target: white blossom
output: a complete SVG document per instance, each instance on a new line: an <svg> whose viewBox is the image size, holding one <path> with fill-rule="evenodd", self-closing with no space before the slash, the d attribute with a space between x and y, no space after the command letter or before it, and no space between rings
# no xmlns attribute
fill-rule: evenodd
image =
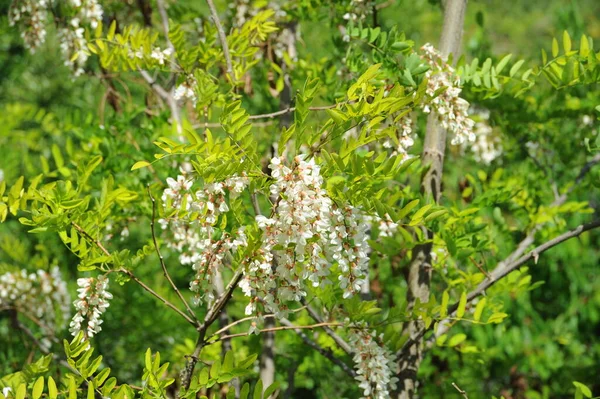
<svg viewBox="0 0 600 399"><path fill-rule="evenodd" d="M9 10L9 24L12 26L21 25L21 36L24 42L26 48L33 52L45 42L46 34L46 29L45 25L48 17L48 2L45 0L24 0L22 1L14 1Z"/></svg>
<svg viewBox="0 0 600 399"><path fill-rule="evenodd" d="M49 334L58 328L62 328L68 319L70 311L70 297L67 290L67 286L61 275L59 268L55 266L48 272L39 269L34 273L28 273L25 269L17 272L10 272L0 275L0 307L13 308L19 311L27 313L42 321L44 328L44 334Z"/></svg>
<svg viewBox="0 0 600 399"><path fill-rule="evenodd" d="M164 65L166 59L167 60L173 53L172 48L168 48L164 50L159 49L161 48L156 48L154 49L153 49L151 54L151 58L157 60L160 65Z"/></svg>
<svg viewBox="0 0 600 399"><path fill-rule="evenodd" d="M193 75L189 75L186 80L178 86L175 90L174 96L173 96L176 101L182 101L187 100L191 101L194 106L196 105L197 101L197 97L194 89L197 85L197 82Z"/></svg>
<svg viewBox="0 0 600 399"><path fill-rule="evenodd" d="M369 332L366 327L366 323L362 322L350 326L349 343L353 349L355 366L357 373L356 379L359 383L359 387L363 390L363 398L382 399L386 399L391 397L391 393L396 389L398 380L396 376L398 369L395 355L387 348L383 342L383 334L379 335L374 331Z"/></svg>
<svg viewBox="0 0 600 399"><path fill-rule="evenodd" d="M191 265L195 273L189 287L195 293L194 304L198 305L204 301L212 301L215 295L214 288L214 274L223 267L223 261L230 253L235 252L238 248L247 246L247 239L243 226L234 235L222 231L219 237L214 234L218 231L214 225L218 220L220 215L229 211L228 200L236 197L247 188L248 178L243 176L233 176L223 181L206 184L200 189L195 192L191 192L193 180L181 175L175 179L171 178L167 179L168 188L164 190L162 198L167 207L169 200L171 208L192 212L199 216L193 220L177 216L168 220L162 219L158 221L163 228L170 230L173 238L167 242L169 247L180 252L179 261L185 265Z"/></svg>
<svg viewBox="0 0 600 399"><path fill-rule="evenodd" d="M78 299L73 303L77 312L74 316L70 324L70 331L74 337L83 330L86 338L91 338L102 330L101 326L102 322L101 317L109 306L109 301L113 296L107 291L108 279L105 275L101 275L96 278L92 277L86 278L79 278L77 281L78 287Z"/></svg>
<svg viewBox="0 0 600 399"><path fill-rule="evenodd" d="M474 110L474 113L478 120L475 124L474 130L475 138L474 142L470 143L470 149L476 161L481 162L488 165L497 158L502 155L503 149L500 137L494 134L494 132L488 121L490 115L489 110ZM468 147L466 142L461 145L463 151Z"/></svg>
<svg viewBox="0 0 600 399"><path fill-rule="evenodd" d="M339 272L338 282L344 293L344 297L349 297L360 291L368 266L367 222L362 212L350 206L339 208L329 197L324 188L319 166L313 160L305 161L304 156L297 156L291 167L286 166L281 158L275 156L270 163L271 175L275 182L270 187L271 196L278 199L272 217L257 215L256 221L264 236L261 248L248 265L243 278L245 293L253 302L259 299L278 317L286 317L288 310L287 302L297 302L307 295L306 284L316 287L327 285L332 265L337 264Z"/></svg>
<svg viewBox="0 0 600 399"><path fill-rule="evenodd" d="M473 131L474 122L468 115L469 103L460 97L461 90L459 77L456 75L453 67L447 64L440 53L431 44L426 44L420 49L424 52L422 58L428 63L431 69L426 72L427 84L426 94L432 98L430 104L423 107L424 112L428 113L434 111L443 127L453 134L451 141L453 145L461 144L467 141L471 142L475 141L475 135ZM438 96L433 97L439 89L444 89Z"/></svg>

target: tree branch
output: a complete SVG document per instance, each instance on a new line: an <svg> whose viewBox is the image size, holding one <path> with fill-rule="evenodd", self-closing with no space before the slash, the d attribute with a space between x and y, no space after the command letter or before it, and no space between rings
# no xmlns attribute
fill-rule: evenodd
<svg viewBox="0 0 600 399"><path fill-rule="evenodd" d="M355 378L357 374L354 370L341 360L335 356L333 352L329 349L324 348L314 341L309 338L301 329L293 325L289 320L285 319L280 319L281 324L282 324L295 330L295 331L304 342L309 346L314 349L323 356L328 359L332 362L340 367L345 373L354 378ZM327 331L327 329L331 330L329 326L323 326L324 330Z"/></svg>
<svg viewBox="0 0 600 399"><path fill-rule="evenodd" d="M187 311L191 317L194 321L196 326L199 326L200 323L195 314L173 281L168 271L159 247L158 244L155 231L156 206L156 202L150 190L150 188L148 185L148 193L152 203L151 231L152 238L154 247L160 262L163 274L181 301L184 305Z"/></svg>
<svg viewBox="0 0 600 399"><path fill-rule="evenodd" d="M327 326L343 326L343 324L338 322L325 322L311 325L291 326L279 326L258 330L259 333L272 332L294 329L310 329L321 328ZM239 333L227 335L224 335L215 340L209 342L212 343L210 344L226 339L241 337L248 336L251 334L248 331L243 333Z"/></svg>
<svg viewBox="0 0 600 399"><path fill-rule="evenodd" d="M496 268L490 277L479 284L474 290L467 294L467 304L471 303L475 298L481 295L490 287L510 273L523 265L532 259L537 263L537 260L542 253L572 238L577 237L583 233L596 228L600 227L600 219L586 224L583 224L574 229L560 235L535 248L526 254L515 260L507 264L501 269ZM433 336L428 340L428 345L432 345L436 338L446 333L451 326L443 320ZM458 308L458 302L448 308L448 315L453 318ZM426 331L422 332L424 336Z"/></svg>
<svg viewBox="0 0 600 399"><path fill-rule="evenodd" d="M241 279L243 274L243 269L240 267L235 273L224 292L215 302L206 315L202 324L197 328L198 332L198 336L194 351L192 355L189 358L185 368L181 374L182 385L185 390L189 389L194 370L202 350L207 343L205 340L206 334L208 329L217 318L228 302L230 300L234 290Z"/></svg>
<svg viewBox="0 0 600 399"><path fill-rule="evenodd" d="M129 277L149 293L154 296L170 308L180 315L189 323L196 327L197 327L197 323L188 316L174 305L157 293L144 283L138 278L129 270L122 268L115 270L116 271L125 274ZM95 239L86 231L80 226L74 222L71 222L72 226L81 234L86 238L97 246L106 256L111 257L110 252L104 247L100 241Z"/></svg>
<svg viewBox="0 0 600 399"><path fill-rule="evenodd" d="M421 184L421 190L426 197L432 198L435 203L439 202L442 192L442 180L444 157L446 146L446 130L439 122L437 114L432 111L428 117L422 157L424 164L428 164L429 168L423 177ZM423 356L423 344L422 339L425 328L422 320L414 320L404 324L402 333L408 336L408 341L403 348L410 356L398 357L399 365L397 399L410 399L415 396L417 388L417 372ZM430 241L425 244L418 245L412 251L412 256L407 279L408 290L407 294L408 310L412 309L416 302L428 303L430 295L430 285L432 269L431 264L431 250L433 235L432 231L425 231L427 237ZM443 57L447 58L451 53L455 55L459 52L464 22L467 0L448 0L444 12L444 19L440 41L440 51Z"/></svg>
<svg viewBox="0 0 600 399"><path fill-rule="evenodd" d="M350 355L353 353L353 352L349 344L345 341L328 326L325 326L324 329L326 333L330 336L343 351ZM308 314L318 323L323 323L323 321L316 311L306 303L306 301L302 298L302 302L306 307Z"/></svg>
<svg viewBox="0 0 600 399"><path fill-rule="evenodd" d="M212 0L206 0L210 10L212 19L216 26L218 35L223 51L226 62L227 69L227 73L233 81L235 77L233 75L233 68L232 61L228 46L227 41L226 35L220 20L215 6Z"/></svg>

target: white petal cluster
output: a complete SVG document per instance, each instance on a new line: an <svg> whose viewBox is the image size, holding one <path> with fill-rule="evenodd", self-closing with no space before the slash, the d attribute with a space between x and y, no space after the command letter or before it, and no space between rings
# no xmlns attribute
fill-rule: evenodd
<svg viewBox="0 0 600 399"><path fill-rule="evenodd" d="M74 8L75 16L71 18L68 26L59 29L58 34L61 50L65 59L64 64L73 70L75 76L80 76L84 72L83 68L89 56L87 45L87 41L84 36L85 30L83 24L89 24L92 28L96 28L101 21L103 14L103 10L96 0L70 0L70 5Z"/></svg>
<svg viewBox="0 0 600 399"><path fill-rule="evenodd" d="M24 42L26 48L33 52L45 42L46 34L46 29L45 25L48 14L48 0L23 0L21 1L13 1L9 11L9 22L10 26L21 25L21 36Z"/></svg>
<svg viewBox="0 0 600 399"><path fill-rule="evenodd" d="M197 81L193 75L188 75L187 79L183 82L176 88L173 96L176 101L184 101L186 100L191 101L195 108L197 101L197 97L194 89L197 85Z"/></svg>
<svg viewBox="0 0 600 399"><path fill-rule="evenodd" d="M383 334L379 335L374 331L369 332L366 328L366 323L360 323L353 328L351 327L349 335L349 343L354 351L354 360L357 373L356 379L359 383L359 387L363 390L363 398L376 399L386 399L391 397L391 393L395 390L398 380L395 376L397 372L398 367L395 356L383 343Z"/></svg>
<svg viewBox="0 0 600 399"><path fill-rule="evenodd" d="M169 187L164 190L162 199L166 206L181 210L187 211L198 216L193 220L175 217L169 220L162 219L159 221L164 229L169 229L174 238L168 242L169 247L180 252L180 262L185 265L191 265L196 274L190 284L190 289L196 293L194 303L198 306L203 300L212 301L214 297L214 274L222 268L225 257L236 251L238 247L247 246L247 239L243 228L239 229L234 236L225 232L219 232L214 226L221 214L229 211L227 200L237 197L246 189L248 182L248 177L234 176L223 181L205 184L203 188L194 193L190 192L193 181L181 175L176 180L171 178L167 179Z"/></svg>
<svg viewBox="0 0 600 399"><path fill-rule="evenodd" d="M390 139L386 140L383 144L383 147L393 149L391 156L403 155L402 161L412 158L412 156L408 154L408 150L414 145L413 121L409 113L400 119L398 123L401 127L396 130L398 136L394 141Z"/></svg>
<svg viewBox="0 0 600 399"><path fill-rule="evenodd" d="M257 216L256 220L264 235L261 249L250 262L240 285L246 295L252 298L246 314L253 314L260 298L277 316L286 317L288 301L296 302L306 295L306 283L318 287L327 284L332 265L337 264L339 273L339 286L344 290L344 297L349 297L360 291L367 271L369 246L367 232L369 225L361 211L350 206L339 208L328 196L324 188L319 166L313 160L305 161L303 156L297 156L290 167L285 166L283 158L275 157L270 162L271 175L274 181L270 188L272 197L278 199L272 217Z"/></svg>
<svg viewBox="0 0 600 399"><path fill-rule="evenodd" d="M162 50L159 48L154 48L151 54L151 58L157 60L160 66L165 65L165 61L168 61L169 57L173 54L173 49L169 48Z"/></svg>
<svg viewBox="0 0 600 399"><path fill-rule="evenodd" d="M349 11L343 15L343 19L350 21L356 21L356 22L365 20L373 11L373 0L351 0L349 6Z"/></svg>
<svg viewBox="0 0 600 399"><path fill-rule="evenodd" d="M87 50L87 42L84 36L85 28L77 26L59 29L58 34L61 50L64 56L64 65L65 65L72 69L75 76L81 76L84 72L83 67L89 57Z"/></svg>
<svg viewBox="0 0 600 399"><path fill-rule="evenodd" d="M461 92L460 79L455 73L454 68L448 64L437 50L430 44L425 44L421 49L423 52L422 58L428 63L431 68L426 74L428 81L426 92L428 96L433 97L438 90L444 89L441 94L431 100L430 106L428 105L423 108L424 112L428 113L433 109L438 117L442 126L453 134L451 142L454 145L461 144L467 141L472 142L476 139L473 131L474 121L468 117L469 102L459 97Z"/></svg>
<svg viewBox="0 0 600 399"><path fill-rule="evenodd" d="M101 317L109 306L109 301L113 296L107 290L109 280L106 276L101 275L96 278L92 277L86 278L79 278L77 281L78 287L78 299L73 303L77 311L70 323L70 331L74 337L83 329L85 337L91 338L102 330L101 326L102 322Z"/></svg>
<svg viewBox="0 0 600 399"><path fill-rule="evenodd" d="M387 213L384 218L378 218L378 223L379 237L392 237L398 230L398 224L394 222Z"/></svg>
<svg viewBox="0 0 600 399"><path fill-rule="evenodd" d="M488 121L490 114L488 110L480 110L476 115L478 120L475 124L475 133L476 139L470 146L470 148L476 161L481 162L488 165L497 158L502 155L503 149L500 137L494 134L494 132ZM466 145L462 144L462 149L466 150Z"/></svg>
<svg viewBox="0 0 600 399"><path fill-rule="evenodd" d="M68 293L66 284L62 278L59 268L54 266L49 273L41 269L34 273L28 273L25 269L18 272L11 272L0 275L0 308L12 308L18 311L26 313L41 321L48 330L43 332L49 333L63 327L69 317L70 309L70 297Z"/></svg>
<svg viewBox="0 0 600 399"><path fill-rule="evenodd" d="M88 23L94 29L101 23L103 15L103 9L97 0L70 0L71 5L75 8L77 13L76 16L77 19Z"/></svg>

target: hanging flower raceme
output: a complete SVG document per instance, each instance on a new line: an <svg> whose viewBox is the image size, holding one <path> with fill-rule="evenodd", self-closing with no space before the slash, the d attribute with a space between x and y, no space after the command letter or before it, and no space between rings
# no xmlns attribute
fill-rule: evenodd
<svg viewBox="0 0 600 399"><path fill-rule="evenodd" d="M414 156L408 154L408 150L414 145L414 135L412 126L413 122L409 114L407 114L398 121L399 127L396 131L398 136L394 140L388 139L383 143L383 147L393 149L391 156L403 155L402 161L406 161Z"/></svg>
<svg viewBox="0 0 600 399"><path fill-rule="evenodd" d="M439 52L431 44L425 44L421 49L423 52L422 58L428 63L431 68L425 75L428 80L426 94L432 98L431 103L423 108L424 112L428 113L434 110L442 126L453 134L451 141L453 145L461 144L467 141L472 142L476 139L473 131L474 121L468 117L469 103L460 97L461 89L459 77L456 75L453 67L449 65ZM443 89L441 93L436 97L433 96L441 89Z"/></svg>
<svg viewBox="0 0 600 399"><path fill-rule="evenodd" d="M45 42L46 34L46 28L45 26L48 14L48 0L23 0L21 1L13 1L9 10L9 22L10 26L21 25L21 36L24 42L26 48L33 52Z"/></svg>
<svg viewBox="0 0 600 399"><path fill-rule="evenodd" d="M77 281L78 287L78 298L74 303L77 312L74 316L70 324L70 331L74 337L82 330L86 338L91 338L102 330L101 326L102 322L101 317L109 306L109 301L113 297L107 290L109 280L106 276L101 275L96 278L92 277L86 278L79 278Z"/></svg>
<svg viewBox="0 0 600 399"><path fill-rule="evenodd" d="M475 141L469 146L475 160L489 165L494 160L502 155L503 149L500 137L494 134L494 131L489 123L490 112L486 109L479 109L475 108L474 110L477 121L475 124ZM467 149L465 144L463 144L462 149L463 151Z"/></svg>
<svg viewBox="0 0 600 399"><path fill-rule="evenodd" d="M44 334L50 334L64 326L69 317L70 309L70 297L68 293L66 284L62 278L59 268L54 266L50 272L39 270L34 273L28 273L25 269L18 272L11 272L0 275L0 308L11 308L23 313L28 317L39 320Z"/></svg>
<svg viewBox="0 0 600 399"><path fill-rule="evenodd" d="M379 335L374 331L368 331L364 322L350 326L349 343L354 351L354 355L353 359L357 373L356 379L359 383L359 387L363 390L363 398L382 399L386 399L391 397L391 393L396 389L398 380L395 376L398 368L395 355L383 344L383 334Z"/></svg>
<svg viewBox="0 0 600 399"><path fill-rule="evenodd" d="M352 206L340 207L333 202L324 189L319 167L313 160L305 161L303 156L296 156L291 167L285 166L282 158L274 157L270 163L271 175L275 182L270 186L271 196L277 199L272 217L257 215L256 221L264 236L260 250L248 264L241 286L246 295L252 298L245 312L252 315L256 310L256 304L263 301L279 318L287 315L286 303L300 301L306 294L306 283L318 288L330 282L327 278L331 273L331 267L337 263L339 274L339 284L346 298L360 291L367 271L368 257L367 231L369 226L363 213Z"/></svg>
<svg viewBox="0 0 600 399"><path fill-rule="evenodd" d="M190 191L193 184L192 180L180 175L176 180L171 178L167 179L169 187L164 190L162 199L167 207L198 215L195 219L191 220L186 216L158 220L163 228L170 230L173 238L167 242L169 247L180 252L180 262L185 265L192 265L195 275L190 285L190 289L195 293L194 302L197 306L205 300L211 302L214 298L214 275L222 268L224 259L239 247L247 245L247 239L242 227L233 235L215 227L220 215L229 211L228 199L234 199L244 191L248 183L247 177L239 176L234 176L223 181L205 184L203 188L194 193Z"/></svg>

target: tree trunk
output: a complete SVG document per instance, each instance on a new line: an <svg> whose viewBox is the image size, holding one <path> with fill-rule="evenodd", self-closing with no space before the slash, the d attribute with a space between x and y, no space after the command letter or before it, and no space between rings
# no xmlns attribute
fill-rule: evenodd
<svg viewBox="0 0 600 399"><path fill-rule="evenodd" d="M428 118L422 158L424 163L430 166L422 181L421 189L424 195L437 203L441 199L443 166L446 143L446 131L438 121L438 116L432 111ZM423 342L422 337L423 321L415 320L404 325L403 331L408 337L408 347L403 350L399 359L399 374L398 399L409 399L415 397L417 386L417 372L422 359ZM407 282L407 298L409 309L413 308L417 300L421 303L428 302L430 294L431 269L431 243L414 247ZM447 0L444 4L444 19L439 48L444 58L453 53L455 60L460 48L467 0ZM433 239L433 233L427 230L426 235L428 239Z"/></svg>

